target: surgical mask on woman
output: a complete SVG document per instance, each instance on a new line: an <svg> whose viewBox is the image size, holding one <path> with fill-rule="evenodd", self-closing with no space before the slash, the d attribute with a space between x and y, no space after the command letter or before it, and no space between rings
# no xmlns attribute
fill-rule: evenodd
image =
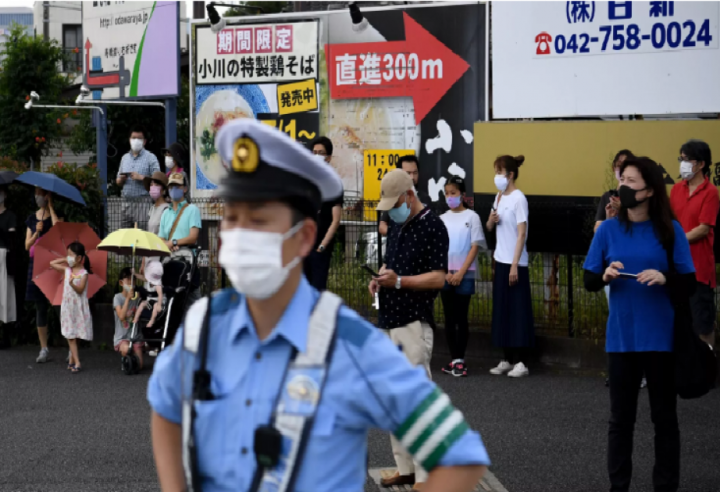
<svg viewBox="0 0 720 492"><path fill-rule="evenodd" d="M637 200L636 196L637 192L643 191L646 189L636 190L626 185L621 185L619 188L619 196L622 208L630 209L634 208L647 201L647 198L641 200Z"/></svg>
<svg viewBox="0 0 720 492"><path fill-rule="evenodd" d="M272 297L286 281L290 271L302 260L298 256L283 267L282 248L285 241L295 235L302 226L302 221L285 233L268 232L239 228L219 232L222 243L219 255L219 261L236 291L253 299L263 300Z"/></svg>
<svg viewBox="0 0 720 492"><path fill-rule="evenodd" d="M165 163L167 170L170 170L174 168L175 164L174 165L174 160L172 156L165 156Z"/></svg>
<svg viewBox="0 0 720 492"><path fill-rule="evenodd" d="M35 201L38 207L41 208L45 207L47 204L47 198L43 195L35 195Z"/></svg>
<svg viewBox="0 0 720 492"><path fill-rule="evenodd" d="M150 186L150 190L149 193L151 197L153 200L157 200L162 196L163 188L162 186L154 184Z"/></svg>
<svg viewBox="0 0 720 492"><path fill-rule="evenodd" d="M508 179L506 176L502 175L495 175L494 182L496 187L500 192L504 192L507 188L508 184Z"/></svg>
<svg viewBox="0 0 720 492"><path fill-rule="evenodd" d="M452 209L454 209L460 206L462 199L460 196L449 196L447 197L446 198L446 202L448 206Z"/></svg>

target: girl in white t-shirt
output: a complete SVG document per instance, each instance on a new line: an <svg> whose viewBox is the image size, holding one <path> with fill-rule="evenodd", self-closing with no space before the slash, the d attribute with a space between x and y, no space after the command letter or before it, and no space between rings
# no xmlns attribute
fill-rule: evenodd
<svg viewBox="0 0 720 492"><path fill-rule="evenodd" d="M464 360L468 339L468 315L470 300L475 291L478 251L487 247L479 216L473 211L464 206L465 184L462 178L453 175L445 186L445 197L450 210L440 216L446 227L449 236L448 271L444 288L441 292L445 321L445 330L452 361L442 369L444 373L459 377L467 377L467 367Z"/></svg>
<svg viewBox="0 0 720 492"><path fill-rule="evenodd" d="M488 230L497 229L497 242L494 254L495 264L493 290L492 333L493 344L505 350L505 359L496 367L490 370L491 374L500 375L507 373L511 377L522 377L530 374L523 360L527 349L534 346L534 330L527 250L528 221L529 211L526 196L514 185L519 175L519 168L524 162L524 156L514 157L507 155L499 157L494 164L495 172L495 184L500 193L496 197L493 208L487 223Z"/></svg>

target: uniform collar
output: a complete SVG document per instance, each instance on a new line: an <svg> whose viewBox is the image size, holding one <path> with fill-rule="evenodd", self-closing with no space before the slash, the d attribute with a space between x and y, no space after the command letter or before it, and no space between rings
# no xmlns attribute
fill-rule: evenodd
<svg viewBox="0 0 720 492"><path fill-rule="evenodd" d="M317 299L316 295L304 276L303 276L293 297L272 333L262 344L265 345L270 343L278 337L282 337L289 342L300 352L304 352L306 348L308 324L309 319ZM249 330L253 336L257 337L253 321L249 311L246 298L243 296L238 309L233 317L230 332L230 343L235 343L244 330Z"/></svg>

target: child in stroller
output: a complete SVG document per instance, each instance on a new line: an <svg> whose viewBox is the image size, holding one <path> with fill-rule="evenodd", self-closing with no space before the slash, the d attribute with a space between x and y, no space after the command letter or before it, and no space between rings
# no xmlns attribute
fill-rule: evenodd
<svg viewBox="0 0 720 492"><path fill-rule="evenodd" d="M144 275L136 274L134 276L142 281L147 282L147 291L141 293L144 299L137 311L134 323L138 322L142 316L147 316L146 310L150 310L152 304L150 318L146 325L146 328L152 328L158 316L162 312L164 305L164 299L162 283L163 273L164 272L162 264L158 260L154 260L147 263L144 270Z"/></svg>

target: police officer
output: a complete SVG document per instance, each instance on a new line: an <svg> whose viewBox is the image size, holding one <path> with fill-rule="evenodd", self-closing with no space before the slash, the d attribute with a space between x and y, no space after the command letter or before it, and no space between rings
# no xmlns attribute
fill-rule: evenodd
<svg viewBox="0 0 720 492"><path fill-rule="evenodd" d="M341 193L341 180L334 170L285 134L250 118L227 123L218 134L217 149L230 171L217 192L225 200L219 260L233 286L193 305L172 346L159 355L149 384L148 399L152 408L152 440L161 489L168 492L186 491L362 491L366 480L367 431L372 427L392 432L430 474L422 492L466 492L474 488L490 461L479 435L469 428L462 415L426 376L424 369L413 367L388 337L347 308L332 293L317 293L302 276L302 261L314 247L316 231L315 215L322 202L334 199Z"/></svg>

